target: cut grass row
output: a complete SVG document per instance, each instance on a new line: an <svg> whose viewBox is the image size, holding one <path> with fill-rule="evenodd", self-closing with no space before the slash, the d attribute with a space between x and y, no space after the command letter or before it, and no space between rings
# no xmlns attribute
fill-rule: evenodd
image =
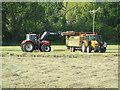
<svg viewBox="0 0 120 90"><path fill-rule="evenodd" d="M67 49L65 45L53 45L51 46L52 50L51 52L47 52L44 54L69 54L73 53L68 50ZM20 46L0 46L0 52L10 52L19 53L23 53L21 50ZM119 49L118 45L108 45L106 53L117 53L120 51L120 47ZM35 51L31 53L44 53L42 52L41 52L38 50ZM81 51L76 51L75 54L80 54L78 53L82 54ZM94 53L93 50L92 53ZM84 52L84 54L85 54L85 53Z"/></svg>

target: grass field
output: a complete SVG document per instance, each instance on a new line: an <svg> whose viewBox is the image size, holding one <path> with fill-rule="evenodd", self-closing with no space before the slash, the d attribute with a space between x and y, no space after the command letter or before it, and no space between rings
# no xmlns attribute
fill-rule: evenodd
<svg viewBox="0 0 120 90"><path fill-rule="evenodd" d="M117 88L118 86L118 53L119 49L117 45L108 45L106 53L93 53L95 52L89 53L83 53L79 51L73 52L69 52L64 45L54 45L51 52L45 53L37 51L35 51L31 53L26 53L21 51L20 47L16 46L6 46L0 47L0 51L2 54L2 58L1 56L2 62L2 69L3 67L2 74L2 87L5 88Z"/></svg>

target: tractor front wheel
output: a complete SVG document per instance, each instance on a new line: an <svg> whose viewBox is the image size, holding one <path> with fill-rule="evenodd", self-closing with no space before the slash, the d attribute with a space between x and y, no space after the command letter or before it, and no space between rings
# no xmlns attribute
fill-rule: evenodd
<svg viewBox="0 0 120 90"><path fill-rule="evenodd" d="M46 44L43 44L41 47L40 51L43 52L50 52L51 50L51 49L50 45Z"/></svg>
<svg viewBox="0 0 120 90"><path fill-rule="evenodd" d="M99 52L99 47L95 47L94 50L94 52Z"/></svg>
<svg viewBox="0 0 120 90"><path fill-rule="evenodd" d="M103 53L105 52L104 47L102 45L100 48L100 52Z"/></svg>
<svg viewBox="0 0 120 90"><path fill-rule="evenodd" d="M34 49L34 47L33 43L29 42L27 42L23 44L21 48L22 48L22 51L27 52L32 52Z"/></svg>

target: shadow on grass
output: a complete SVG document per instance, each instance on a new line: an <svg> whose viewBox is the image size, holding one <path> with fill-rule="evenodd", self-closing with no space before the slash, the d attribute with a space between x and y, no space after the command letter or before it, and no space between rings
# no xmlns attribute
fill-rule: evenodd
<svg viewBox="0 0 120 90"><path fill-rule="evenodd" d="M1 51L22 51L20 50L0 50Z"/></svg>
<svg viewBox="0 0 120 90"><path fill-rule="evenodd" d="M106 49L109 50L120 50L120 49Z"/></svg>
<svg viewBox="0 0 120 90"><path fill-rule="evenodd" d="M95 54L102 53L100 54L111 53L112 53L117 53L115 54L120 53L120 51L117 51L115 52L115 50L119 50L117 49L107 49L107 52L103 53L99 52L92 52L90 53ZM73 53L75 52L71 52L68 50L60 50L62 51L58 50L60 51L52 51L48 53L65 53L63 52L70 54L68 53ZM17 51L22 52L22 50L14 50L10 49L8 50L0 50L1 51L15 51L16 52ZM39 50L35 50L35 51L32 52L34 53L39 53L40 51ZM82 53L84 52L79 51L75 51L77 52ZM112 50L114 51L112 52L111 50ZM85 52L83 53L88 53L86 52Z"/></svg>
<svg viewBox="0 0 120 90"><path fill-rule="evenodd" d="M90 52L93 54L97 54L101 53L99 54L111 53L116 53L117 55L118 52L103 52L105 53L99 52ZM120 53L120 52L119 52L119 53Z"/></svg>
<svg viewBox="0 0 120 90"><path fill-rule="evenodd" d="M107 53L120 53L120 52L104 52Z"/></svg>

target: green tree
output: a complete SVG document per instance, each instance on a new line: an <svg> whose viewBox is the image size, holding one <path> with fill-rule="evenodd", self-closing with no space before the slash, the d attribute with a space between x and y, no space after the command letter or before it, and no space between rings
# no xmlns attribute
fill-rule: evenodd
<svg viewBox="0 0 120 90"><path fill-rule="evenodd" d="M5 43L13 43L18 42L20 43L24 38L26 33L31 32L39 34L40 33L47 30L48 31L54 31L52 32L61 31L72 31L83 32L92 31L93 25L93 15L94 14L90 13L90 10L96 9L99 7L101 8L99 12L96 12L95 21L95 32L102 35L104 40L108 41L109 42L117 42L118 40L118 36L120 33L118 29L120 26L120 22L119 24L120 19L119 14L119 3L115 2L108 2L104 3L100 2L3 2L2 5L2 27L3 33L2 35L4 44ZM49 36L48 38L52 41L56 42L57 40L59 43L60 39L62 41L64 37L52 36L54 37Z"/></svg>

